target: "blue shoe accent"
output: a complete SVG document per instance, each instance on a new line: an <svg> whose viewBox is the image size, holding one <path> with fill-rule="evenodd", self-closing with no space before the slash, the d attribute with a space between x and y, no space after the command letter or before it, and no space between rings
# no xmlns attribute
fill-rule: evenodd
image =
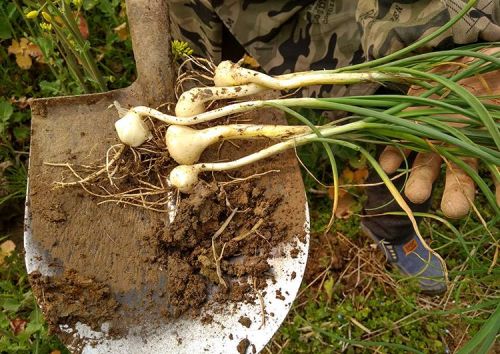
<svg viewBox="0 0 500 354"><path fill-rule="evenodd" d="M365 233L376 242L378 246L384 253L388 261L396 266L405 275L417 277L422 293L433 295L443 294L447 289L447 272L445 263L439 255L429 247L423 239L414 233L412 238L407 242L403 244L397 245L391 243L374 235L369 229L362 224L362 228Z"/></svg>

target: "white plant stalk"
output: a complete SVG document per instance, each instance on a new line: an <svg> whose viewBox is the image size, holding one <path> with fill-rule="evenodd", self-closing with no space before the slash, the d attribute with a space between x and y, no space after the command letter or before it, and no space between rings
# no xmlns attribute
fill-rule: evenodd
<svg viewBox="0 0 500 354"><path fill-rule="evenodd" d="M182 165L178 166L171 171L168 180L169 184L173 186L183 193L190 193L198 182L200 173L211 171L226 171L240 168L244 166L258 161L292 148L306 144L316 137L317 139L317 134L306 134L281 142L259 151L236 160L228 162L214 163L200 163L192 165ZM333 135L360 129L367 127L369 123L360 121L340 126L322 128L321 133L325 138Z"/></svg>
<svg viewBox="0 0 500 354"><path fill-rule="evenodd" d="M183 93L176 104L175 112L177 117L190 117L205 112L205 103L218 100L239 98L257 94L270 89L281 90L291 90L306 86L332 84L339 85L372 82L399 82L407 80L412 76L403 74L399 75L376 72L354 73L325 73L321 71L312 71L272 76L253 70L244 68L229 61L222 61L215 70L214 81L215 87L199 87L191 89Z"/></svg>
<svg viewBox="0 0 500 354"><path fill-rule="evenodd" d="M165 138L167 148L171 157L178 163L184 165L190 165L196 163L205 149L209 146L222 140L237 139L268 138L283 139L312 132L310 128L306 126L263 125L241 124L233 124L210 127L205 129L199 130L184 126L175 125L171 125L167 130Z"/></svg>
<svg viewBox="0 0 500 354"><path fill-rule="evenodd" d="M227 87L199 87L193 88L183 93L179 98L175 108L175 113L177 117L190 117L202 113L206 111L205 103L207 102L224 99L234 99L253 95L267 90L266 88L255 84Z"/></svg>
<svg viewBox="0 0 500 354"><path fill-rule="evenodd" d="M170 125L181 125L186 126L198 124L221 118L234 114L243 113L275 104L282 105L288 107L304 107L313 106L317 99L313 98L290 98L288 99L264 100L258 100L235 103L209 111L187 117L178 117L166 114L152 108L144 106L137 106L129 109L126 115L129 113L134 113L141 117L152 117ZM121 118L122 120L125 116Z"/></svg>
<svg viewBox="0 0 500 354"><path fill-rule="evenodd" d="M375 71L371 72L337 73L325 73L321 71L313 71L301 72L276 76L272 76L253 70L245 68L229 61L223 61L218 66L215 72L214 79L215 86L233 86L249 84L253 83L269 89L282 90L290 90L306 86L331 84L336 85L341 85L372 82L402 82L412 78L412 76L407 74L387 74Z"/></svg>

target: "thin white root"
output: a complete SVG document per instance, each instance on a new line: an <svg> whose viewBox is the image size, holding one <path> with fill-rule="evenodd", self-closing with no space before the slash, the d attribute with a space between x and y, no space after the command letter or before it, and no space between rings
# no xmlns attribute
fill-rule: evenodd
<svg viewBox="0 0 500 354"><path fill-rule="evenodd" d="M227 288L227 285L225 281L222 276L222 270L221 272L220 262L222 259L224 251L226 244L224 244L221 250L220 254L217 254L215 243L217 238L222 234L238 211L238 208L235 208L229 216L221 226L215 233L212 238L212 250L215 263L216 267L216 272L219 279L220 284Z"/></svg>
<svg viewBox="0 0 500 354"><path fill-rule="evenodd" d="M126 146L121 144L118 150L111 160L107 161L105 166L99 170L89 175L84 178L80 178L78 181L70 182L56 182L56 186L66 187L80 185L87 183L93 180L103 174L109 171L109 168L116 163L121 156ZM46 162L43 164L49 166L62 167L60 166L68 167L75 175L79 177L69 164L65 163L66 164L56 163L50 163Z"/></svg>

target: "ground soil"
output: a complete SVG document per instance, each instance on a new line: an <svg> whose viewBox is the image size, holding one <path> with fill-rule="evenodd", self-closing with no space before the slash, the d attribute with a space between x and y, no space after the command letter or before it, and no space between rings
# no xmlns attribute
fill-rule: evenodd
<svg viewBox="0 0 500 354"><path fill-rule="evenodd" d="M83 277L73 270L66 270L62 275L53 277L42 276L39 272L32 272L29 276L36 297L40 299L39 304L44 310L50 331L57 332L57 328L58 324L63 323L73 326L79 321L87 324L94 330L100 330L101 323L112 320L119 306L119 304L112 295L108 286L89 278Z"/></svg>
<svg viewBox="0 0 500 354"><path fill-rule="evenodd" d="M255 291L250 291L250 285L253 281L259 289L266 285L266 280L271 277L270 266L267 261L275 247L289 238L287 224L278 224L270 218L282 200L282 196L266 196L265 189L251 180L246 182L227 185L203 182L198 184L194 192L180 203L175 220L168 228L157 234L158 250L158 261L167 266L168 272L167 291L172 308L173 315L177 317L187 310L193 312L200 308L206 299L211 285L216 285L217 289L214 299L219 302L234 301L254 301ZM234 211L234 215L222 234L212 242L212 238ZM219 263L221 280L217 274L216 258L223 252Z"/></svg>

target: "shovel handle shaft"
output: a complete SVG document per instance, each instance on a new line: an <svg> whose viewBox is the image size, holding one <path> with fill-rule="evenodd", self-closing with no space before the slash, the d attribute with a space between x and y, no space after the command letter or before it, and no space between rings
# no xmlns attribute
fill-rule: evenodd
<svg viewBox="0 0 500 354"><path fill-rule="evenodd" d="M170 27L169 18L169 8L167 0L126 0L127 13L138 77L135 84L139 86L144 104L151 106L156 106L167 101L174 101L173 95L174 73L172 65Z"/></svg>

